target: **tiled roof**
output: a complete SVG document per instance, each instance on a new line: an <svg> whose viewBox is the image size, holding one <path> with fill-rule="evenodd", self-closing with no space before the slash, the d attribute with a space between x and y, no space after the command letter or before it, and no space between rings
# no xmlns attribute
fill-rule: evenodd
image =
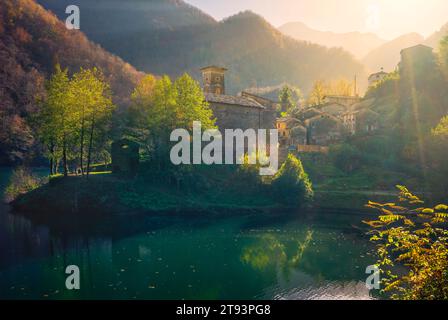
<svg viewBox="0 0 448 320"><path fill-rule="evenodd" d="M265 107L259 103L251 99L239 96L221 95L219 95L211 93L206 93L205 96L207 102L227 104L253 108L265 109Z"/></svg>

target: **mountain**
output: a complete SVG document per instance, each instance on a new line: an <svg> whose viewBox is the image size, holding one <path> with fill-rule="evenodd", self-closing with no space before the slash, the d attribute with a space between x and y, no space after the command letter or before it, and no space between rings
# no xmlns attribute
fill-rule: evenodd
<svg viewBox="0 0 448 320"><path fill-rule="evenodd" d="M415 33L409 33L392 40L373 50L363 59L363 62L371 72L376 72L383 68L387 72L393 71L396 67L400 60L400 53L402 49L420 44L424 41L424 37L419 34Z"/></svg>
<svg viewBox="0 0 448 320"><path fill-rule="evenodd" d="M424 44L428 46L433 47L436 51L438 50L440 41L445 37L448 36L448 23L447 23L438 31L434 33L426 39L425 38Z"/></svg>
<svg viewBox="0 0 448 320"><path fill-rule="evenodd" d="M344 77L350 79L356 74L361 78L365 77L364 67L349 54L341 49L329 49L313 44L297 41L282 34L261 17L251 12L243 12L219 22L214 20L210 16L180 0L108 0L76 0L81 10L81 29L92 39L108 50L128 61L141 70L173 76L188 72L200 80L199 69L205 65L214 64L225 66L229 69L227 76L227 87L231 94L248 87L259 86L268 86L286 82L299 86L305 91L311 88L313 81L321 78L332 79ZM65 7L74 1L68 0L38 0L47 8L55 12L62 19L66 19Z"/></svg>
<svg viewBox="0 0 448 320"><path fill-rule="evenodd" d="M81 30L93 41L99 44L107 50L119 56L139 69L156 73L173 75L181 70L185 70L186 66L193 57L191 53L197 45L197 35L201 35L209 28L218 24L213 18L194 7L180 0L78 0L74 2L70 0L36 0L43 6L57 15L64 22L67 16L65 12L67 6L74 3L79 6L81 13Z"/></svg>
<svg viewBox="0 0 448 320"><path fill-rule="evenodd" d="M350 52L358 58L361 59L372 50L387 42L376 35L372 33L351 32L347 33L337 33L326 31L319 31L311 28L301 22L289 22L278 28L281 32L298 40L307 41L329 47L341 47Z"/></svg>
<svg viewBox="0 0 448 320"><path fill-rule="evenodd" d="M45 94L44 85L46 80L53 71L56 63L72 72L79 71L80 67L87 68L95 66L102 70L113 91L116 104L125 105L129 96L142 74L119 58L107 52L97 45L91 42L80 31L69 31L58 19L32 0L1 0L0 5L0 156L0 164L20 163L27 160L37 146L34 135L25 118L38 110L37 100L43 98Z"/></svg>

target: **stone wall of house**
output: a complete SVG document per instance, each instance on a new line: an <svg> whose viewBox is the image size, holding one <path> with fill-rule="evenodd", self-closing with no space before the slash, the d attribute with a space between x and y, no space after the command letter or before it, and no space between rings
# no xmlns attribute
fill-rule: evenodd
<svg viewBox="0 0 448 320"><path fill-rule="evenodd" d="M263 110L258 108L248 107L243 107L234 105L211 102L210 107L213 111L214 115L217 119L217 124L220 130L222 131L226 129L257 129L261 128L264 121L268 121L268 119L265 120L262 114Z"/></svg>
<svg viewBox="0 0 448 320"><path fill-rule="evenodd" d="M269 109L265 109L267 110L262 110L262 114L261 129L275 129L276 125L277 113L275 110Z"/></svg>

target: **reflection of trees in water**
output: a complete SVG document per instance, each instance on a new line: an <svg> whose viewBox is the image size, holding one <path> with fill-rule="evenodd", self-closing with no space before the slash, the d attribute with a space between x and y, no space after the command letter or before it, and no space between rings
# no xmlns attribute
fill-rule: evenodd
<svg viewBox="0 0 448 320"><path fill-rule="evenodd" d="M242 250L241 259L242 262L249 265L253 268L262 271L271 268L283 270L286 274L291 269L298 266L305 252L313 238L313 230L308 230L303 239L290 238L288 239L281 239L281 237L270 233L262 235L260 239L254 244L247 246Z"/></svg>

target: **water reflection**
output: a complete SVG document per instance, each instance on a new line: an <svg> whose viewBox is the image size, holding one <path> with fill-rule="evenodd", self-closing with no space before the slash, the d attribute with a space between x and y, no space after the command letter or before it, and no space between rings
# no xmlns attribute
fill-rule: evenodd
<svg viewBox="0 0 448 320"><path fill-rule="evenodd" d="M2 215L2 242L9 250L2 252L2 262L0 266L0 277L1 297L6 298L69 299L73 298L96 299L100 298L125 299L139 298L150 299L250 299L254 298L273 299L336 298L340 297L369 298L369 293L358 285L364 276L363 272L370 259L364 254L368 250L366 242L357 235L320 227L317 223L311 227L299 219L292 219L288 223L247 229L248 225L259 222L259 218L245 217L216 220L205 219L200 222L178 222L161 224L160 219L145 217L146 224L157 226L146 231L124 236L118 229L117 234L97 235L62 234L46 227L37 227L18 216ZM65 278L64 269L69 264L79 265L81 272L81 291L71 292L64 289Z"/></svg>
<svg viewBox="0 0 448 320"><path fill-rule="evenodd" d="M7 205L0 205L0 298L13 299L193 299L369 299L369 294L363 282L366 276L364 272L366 266L374 263L374 258L368 254L371 249L367 239L353 225L359 224L363 217L340 214L322 214L299 212L289 216L253 216L226 218L189 218L126 216L85 226L75 221L65 221L64 225L57 224L45 225L31 222L19 215L10 213ZM81 291L67 291L65 287L65 267L71 264L79 266L81 273Z"/></svg>
<svg viewBox="0 0 448 320"><path fill-rule="evenodd" d="M291 268L296 267L300 261L303 255L313 238L313 231L308 230L304 240L292 238L284 240L274 234L269 233L262 235L257 242L244 248L240 259L254 268L262 271L270 267L283 270L285 273Z"/></svg>

